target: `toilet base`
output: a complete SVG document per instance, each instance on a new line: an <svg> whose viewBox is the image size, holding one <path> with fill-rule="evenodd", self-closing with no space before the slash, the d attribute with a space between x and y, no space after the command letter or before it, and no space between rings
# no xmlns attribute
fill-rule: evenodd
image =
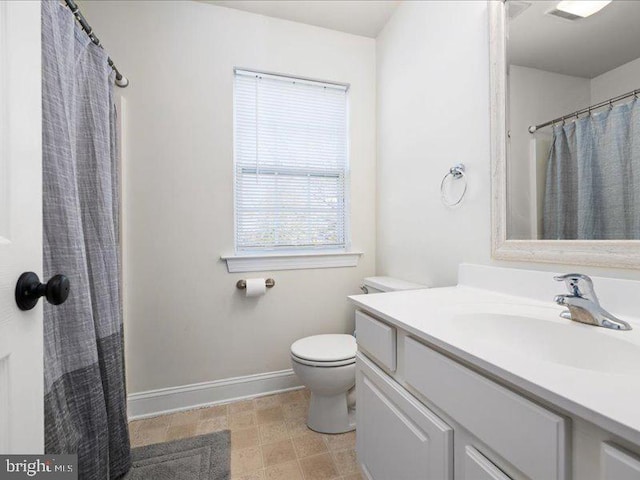
<svg viewBox="0 0 640 480"><path fill-rule="evenodd" d="M312 392L311 395L307 424L310 429L320 433L335 434L344 433L355 430L355 409L348 407L347 396L347 392L340 395L322 396Z"/></svg>

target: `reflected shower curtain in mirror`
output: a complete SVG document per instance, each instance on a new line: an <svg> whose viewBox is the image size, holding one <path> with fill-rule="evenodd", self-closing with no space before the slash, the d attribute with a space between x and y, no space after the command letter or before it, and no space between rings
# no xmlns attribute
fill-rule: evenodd
<svg viewBox="0 0 640 480"><path fill-rule="evenodd" d="M543 239L584 239L607 240L640 239L640 102L636 100L562 125L553 126L554 137L547 168L543 221Z"/></svg>
<svg viewBox="0 0 640 480"><path fill-rule="evenodd" d="M45 395L45 452L53 454L78 454L79 478L101 480L119 478L130 468L130 452L126 410L119 258L119 187L118 144L113 88L113 75L105 51L92 43L77 25L71 12L56 0L46 0L42 2L43 138L43 181L44 279L63 272L70 278L71 292L65 304L55 307L45 302L44 309Z"/></svg>

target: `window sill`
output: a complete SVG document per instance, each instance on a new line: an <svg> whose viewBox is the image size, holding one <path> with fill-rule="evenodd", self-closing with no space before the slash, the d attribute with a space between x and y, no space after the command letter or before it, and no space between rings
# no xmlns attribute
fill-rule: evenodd
<svg viewBox="0 0 640 480"><path fill-rule="evenodd" d="M229 273L285 270L300 269L330 268L347 267L356 267L362 252L328 252L291 253L262 254L240 255L224 255L220 257L227 262L227 268Z"/></svg>

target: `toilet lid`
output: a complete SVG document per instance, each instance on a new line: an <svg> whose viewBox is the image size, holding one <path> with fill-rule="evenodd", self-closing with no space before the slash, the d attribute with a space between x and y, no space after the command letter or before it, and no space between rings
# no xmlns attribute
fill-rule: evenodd
<svg viewBox="0 0 640 480"><path fill-rule="evenodd" d="M326 334L307 337L294 342L291 347L291 352L294 356L299 358L317 362L333 362L351 359L355 357L357 349L356 339L351 335L345 334Z"/></svg>

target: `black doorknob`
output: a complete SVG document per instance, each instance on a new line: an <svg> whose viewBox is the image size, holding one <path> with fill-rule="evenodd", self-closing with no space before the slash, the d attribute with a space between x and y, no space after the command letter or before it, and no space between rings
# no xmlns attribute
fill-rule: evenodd
<svg viewBox="0 0 640 480"><path fill-rule="evenodd" d="M59 305L65 302L69 295L70 289L70 283L67 277L59 274L54 276L45 284L41 283L38 275L33 272L25 272L20 276L16 285L15 297L18 308L22 310L29 310L35 307L40 297L45 296L48 302L54 305Z"/></svg>

